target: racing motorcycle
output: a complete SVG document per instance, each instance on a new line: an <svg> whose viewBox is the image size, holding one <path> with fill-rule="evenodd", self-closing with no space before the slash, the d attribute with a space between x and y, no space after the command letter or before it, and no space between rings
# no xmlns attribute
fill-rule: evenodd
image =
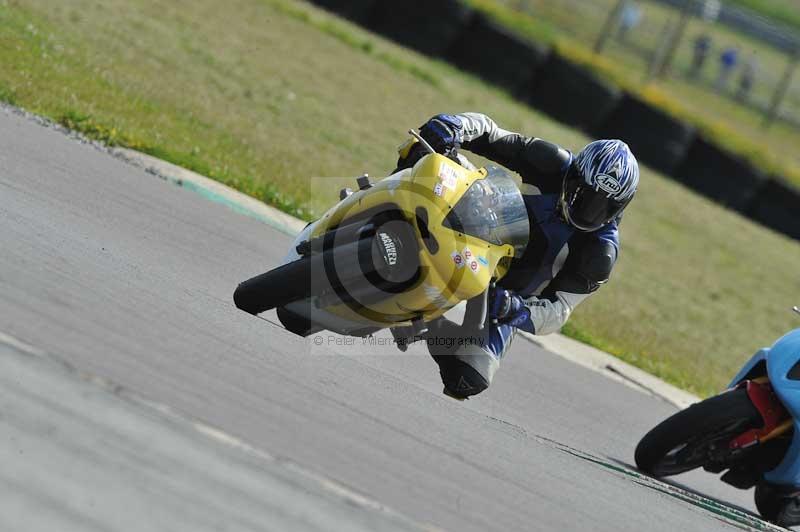
<svg viewBox="0 0 800 532"><path fill-rule="evenodd" d="M403 169L373 184L366 175L357 179L358 190L342 189L339 202L317 220L311 223L296 237L282 266L240 283L233 294L236 307L254 315L274 308L281 323L296 335L307 336L326 329L343 335L366 337L382 329L390 329L401 351L427 331L427 324L463 301L467 302L464 322L481 330L487 321L487 297L492 284L506 274L513 258L522 256L529 239L529 218L518 184L505 170L495 167L477 169L460 155L448 157L436 153L415 131L408 132L413 136L400 151L407 154L414 145L425 154L411 168Z"/></svg>
<svg viewBox="0 0 800 532"><path fill-rule="evenodd" d="M635 461L640 470L657 477L676 475L700 467L711 473L723 473L720 480L741 489L748 489L755 486L755 505L764 519L786 525L784 511L788 497L799 494L793 487L800 485L800 439L793 436L800 433L800 328L783 336L770 347L759 350L739 371L725 392L697 403L663 421L644 436L635 450ZM787 490L779 491L778 486L786 486ZM800 314L797 306L794 311Z"/></svg>

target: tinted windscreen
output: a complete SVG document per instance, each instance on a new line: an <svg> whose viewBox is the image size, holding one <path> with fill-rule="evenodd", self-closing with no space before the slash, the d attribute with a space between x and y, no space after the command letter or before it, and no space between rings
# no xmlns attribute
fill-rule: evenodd
<svg viewBox="0 0 800 532"><path fill-rule="evenodd" d="M515 247L515 256L521 256L527 244L529 236L529 220L523 199L518 186L506 171L496 167L489 167L487 178L475 181L454 207L444 220L443 225L452 229L487 241L497 245L511 244Z"/></svg>

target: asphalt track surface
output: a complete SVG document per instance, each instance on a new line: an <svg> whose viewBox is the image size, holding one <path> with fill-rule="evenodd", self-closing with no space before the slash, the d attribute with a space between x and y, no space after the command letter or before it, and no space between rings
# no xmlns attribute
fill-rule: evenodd
<svg viewBox="0 0 800 532"><path fill-rule="evenodd" d="M331 530L356 532L420 530L416 523L285 459L277 459L211 428L184 418L161 405L154 405L116 384L77 372L70 365L8 337L0 337L0 403L4 407L0 422L3 443L0 447L0 486L4 495L0 500L0 530L11 532L45 531L74 532L144 531L195 532L199 530L238 530L318 532Z"/></svg>
<svg viewBox="0 0 800 532"><path fill-rule="evenodd" d="M763 528L751 515L752 495L721 484L709 473L678 476L678 488L642 477L631 466L634 446L644 432L675 410L672 406L517 339L488 392L462 403L443 396L435 363L418 347L403 355L388 345L367 345L327 334L304 340L284 330L271 313L257 318L236 310L230 296L239 281L276 266L291 239L259 222L167 182L17 113L0 112L0 331L61 358L83 374L96 375L188 417L206 423L275 457L283 458L358 492L429 528L465 531L502 530L601 530L698 531ZM89 490L102 500L102 485L86 485Z"/></svg>

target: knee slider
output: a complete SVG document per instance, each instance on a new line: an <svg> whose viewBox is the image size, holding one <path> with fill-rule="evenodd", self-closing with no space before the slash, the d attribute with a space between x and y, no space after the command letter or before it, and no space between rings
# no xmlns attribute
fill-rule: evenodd
<svg viewBox="0 0 800 532"><path fill-rule="evenodd" d="M489 383L485 377L477 370L467 363L454 356L445 356L439 361L440 373L445 389L445 393L455 398L461 399L481 393L489 387Z"/></svg>

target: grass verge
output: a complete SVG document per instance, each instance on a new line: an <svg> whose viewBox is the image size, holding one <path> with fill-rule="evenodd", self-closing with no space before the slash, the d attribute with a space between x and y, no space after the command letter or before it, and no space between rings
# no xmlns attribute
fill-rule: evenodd
<svg viewBox="0 0 800 532"><path fill-rule="evenodd" d="M408 130L436 112L484 111L507 128L554 140L574 150L590 140L517 103L508 95L442 63L423 58L302 3L285 0L235 0L224 5L210 0L178 1L168 4L146 0L72 1L68 5L41 0L23 0L1 4L0 95L32 111L58 120L104 142L130 146L199 172L307 219L335 201L339 189L365 170L376 176L393 168L396 148ZM566 331L683 387L705 395L718 389L749 354L797 324L787 308L798 303L800 246L698 197L660 174L644 169L642 189L623 223L623 253L611 282L577 310Z"/></svg>

